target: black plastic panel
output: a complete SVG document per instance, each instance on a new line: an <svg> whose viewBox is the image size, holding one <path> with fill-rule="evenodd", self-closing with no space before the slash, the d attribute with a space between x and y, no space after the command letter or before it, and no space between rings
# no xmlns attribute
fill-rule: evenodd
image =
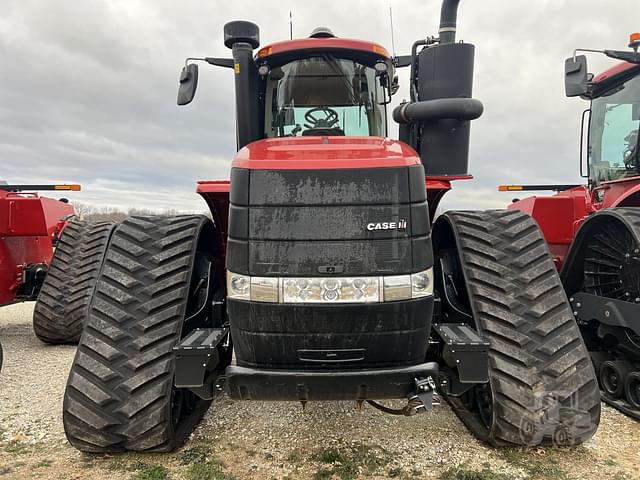
<svg viewBox="0 0 640 480"><path fill-rule="evenodd" d="M345 368L345 364L350 364L351 368L393 366L418 363L424 360L428 343L433 303L433 296L422 299L374 304L309 305L275 304L229 300L228 307L235 352L238 365L251 367L312 369L317 368ZM354 360L355 356L345 356L343 361L320 362L305 359L314 351L324 351L358 350L362 352L360 360Z"/></svg>
<svg viewBox="0 0 640 480"><path fill-rule="evenodd" d="M229 231L228 233L230 238L244 240L248 239L249 231L249 208L232 204L229 205Z"/></svg>
<svg viewBox="0 0 640 480"><path fill-rule="evenodd" d="M355 204L367 205L374 204L397 204L424 201L426 193L419 191L409 192L409 175L417 182L418 177L424 185L424 171L421 165L411 167L401 167L329 170L251 170L249 201L252 206L273 205L300 205ZM411 198L412 192L416 197Z"/></svg>
<svg viewBox="0 0 640 480"><path fill-rule="evenodd" d="M250 239L271 240L323 240L346 239L364 239L407 238L412 232L413 225L410 223L412 206L403 203L403 205L349 206L332 206L290 207L281 206L275 207L251 207L249 218L249 235ZM367 225L389 223L390 221L406 223L407 228L392 228L381 230L368 230ZM422 213L426 214L426 204L422 204ZM418 226L423 229L422 234L427 234L423 224Z"/></svg>
<svg viewBox="0 0 640 480"><path fill-rule="evenodd" d="M379 275L402 274L423 270L432 266L433 256L428 235L430 230L423 167L419 165L410 167L375 168L338 170L284 170L270 171L233 169L232 176L229 236L230 253L227 257L227 268L234 272L260 276L280 275L295 276L316 276L326 274L328 266L343 275ZM412 246L421 250L414 252Z"/></svg>
<svg viewBox="0 0 640 480"><path fill-rule="evenodd" d="M230 203L232 204L245 206L249 204L249 179L250 171L246 169L232 168L230 176L231 189L230 192Z"/></svg>
<svg viewBox="0 0 640 480"><path fill-rule="evenodd" d="M400 239L345 241L261 241L253 240L249 242L249 270L251 275L264 276L276 275L281 276L318 276L322 273L321 268L328 265L336 267L336 271L340 271L342 275L399 274L422 270L432 265L426 262L415 266L412 261L411 238Z"/></svg>
<svg viewBox="0 0 640 480"><path fill-rule="evenodd" d="M238 240L231 238L228 238L226 259L227 259L227 269L235 273L249 275L249 267L248 263L249 257L248 252L249 244L247 240Z"/></svg>

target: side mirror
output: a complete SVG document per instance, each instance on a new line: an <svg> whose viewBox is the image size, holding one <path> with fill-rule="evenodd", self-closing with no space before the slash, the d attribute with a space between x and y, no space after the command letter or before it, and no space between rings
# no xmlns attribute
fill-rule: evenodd
<svg viewBox="0 0 640 480"><path fill-rule="evenodd" d="M565 62L565 92L567 97L572 97L584 95L588 90L587 60L585 55L582 55L568 58Z"/></svg>
<svg viewBox="0 0 640 480"><path fill-rule="evenodd" d="M194 63L187 65L182 69L179 82L179 88L177 100L177 105L187 105L193 100L197 88L198 78L198 65Z"/></svg>

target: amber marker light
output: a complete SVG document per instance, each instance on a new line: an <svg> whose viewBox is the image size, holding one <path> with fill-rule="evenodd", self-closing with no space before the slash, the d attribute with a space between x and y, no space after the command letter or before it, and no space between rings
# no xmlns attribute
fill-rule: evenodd
<svg viewBox="0 0 640 480"><path fill-rule="evenodd" d="M500 192L515 191L522 191L524 186L520 185L500 185L498 189Z"/></svg>
<svg viewBox="0 0 640 480"><path fill-rule="evenodd" d="M263 58L272 54L272 48L270 47L266 47L258 51L258 56L259 58Z"/></svg>
<svg viewBox="0 0 640 480"><path fill-rule="evenodd" d="M82 187L78 184L65 184L63 185L55 185L54 188L55 190L70 191L80 191Z"/></svg>

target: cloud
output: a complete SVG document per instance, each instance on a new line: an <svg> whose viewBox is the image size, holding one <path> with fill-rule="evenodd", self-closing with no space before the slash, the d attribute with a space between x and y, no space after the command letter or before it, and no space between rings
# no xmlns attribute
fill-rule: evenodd
<svg viewBox="0 0 640 480"><path fill-rule="evenodd" d="M287 38L290 9L293 13L295 36L305 36L317 25L328 25L340 36L370 39L391 47L388 7L393 6L396 53L408 53L414 39L437 33L440 1L372 1L274 2L245 1L227 2L196 0L187 3L167 0L4 0L0 29L0 177L15 182L82 182L84 191L72 197L86 203L127 207L202 209L204 205L194 192L196 180L226 178L235 150L233 75L226 69L203 67L196 101L185 109L175 106L178 73L186 56L229 56L222 42L222 26L229 20L243 18L260 24L263 44ZM564 98L562 78L563 60L577 47L602 48L626 48L626 35L636 27L638 10L636 2L487 0L480 1L462 0L459 17L459 37L477 46L475 96L484 102L486 114L472 126L470 168L476 179L453 187L444 205L453 208L497 207L510 202L510 195L496 193L498 183L537 182L577 182L579 114L587 105L581 100ZM604 68L610 61L595 57L589 59L594 71ZM407 96L406 76L403 72L396 102Z"/></svg>

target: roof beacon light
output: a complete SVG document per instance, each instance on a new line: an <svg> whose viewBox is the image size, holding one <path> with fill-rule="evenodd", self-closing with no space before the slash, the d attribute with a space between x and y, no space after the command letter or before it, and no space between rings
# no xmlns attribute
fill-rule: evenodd
<svg viewBox="0 0 640 480"><path fill-rule="evenodd" d="M633 49L636 52L638 52L638 48L640 47L640 32L635 32L630 34L630 40L629 47Z"/></svg>
<svg viewBox="0 0 640 480"><path fill-rule="evenodd" d="M335 38L336 36L329 27L316 27L311 33L309 37L310 38Z"/></svg>

